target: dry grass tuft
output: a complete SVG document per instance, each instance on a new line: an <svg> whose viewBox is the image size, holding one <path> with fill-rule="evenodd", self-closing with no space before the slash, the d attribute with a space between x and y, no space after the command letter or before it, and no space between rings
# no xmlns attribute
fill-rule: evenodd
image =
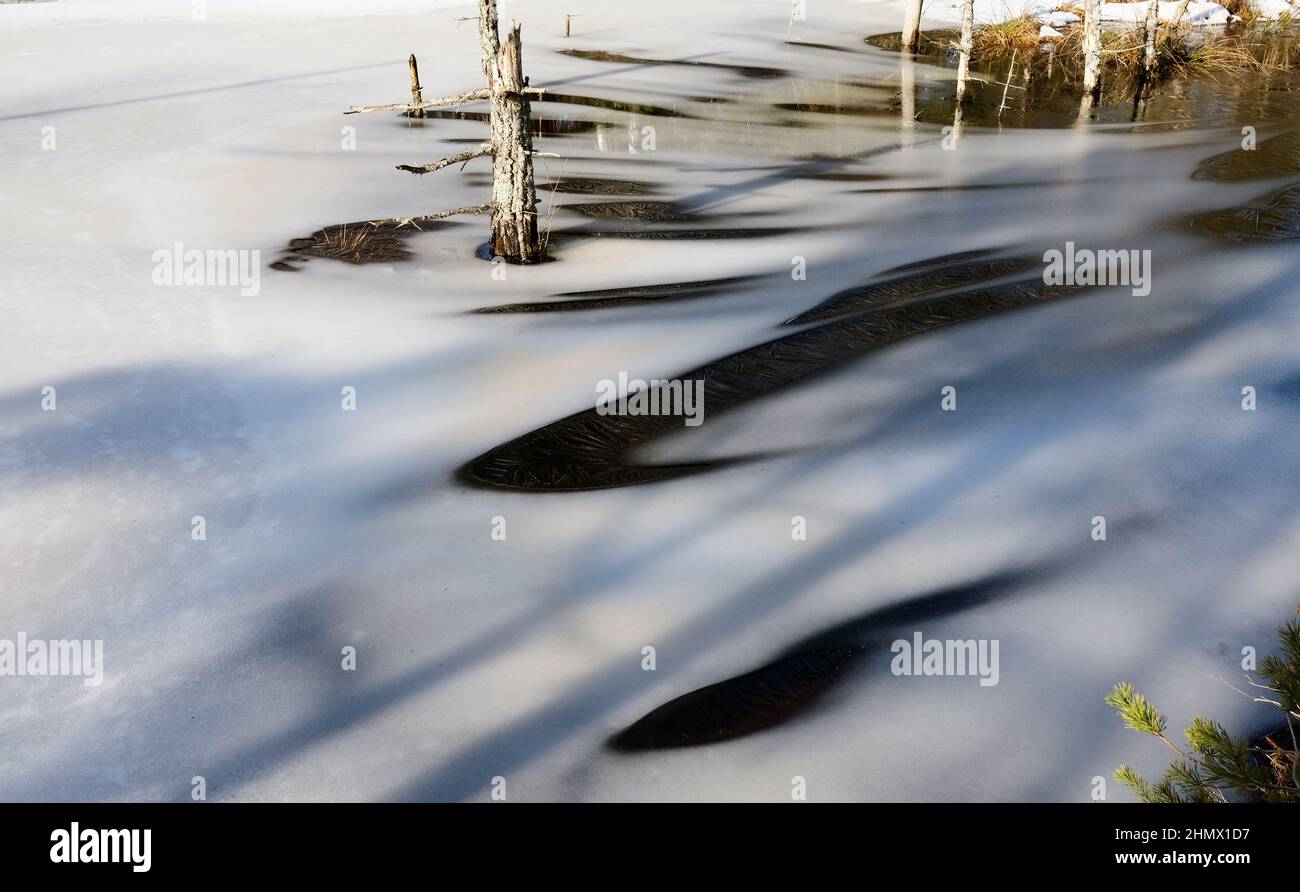
<svg viewBox="0 0 1300 892"><path fill-rule="evenodd" d="M997 54L1008 50L1035 47L1041 42L1039 37L1041 24L1030 16L1021 16L1004 22L984 25L975 28L972 35L972 53L977 58L982 55Z"/></svg>
<svg viewBox="0 0 1300 892"><path fill-rule="evenodd" d="M309 238L292 240L290 246L294 252L303 255L335 259L354 264L400 260L410 255L395 228L390 223L374 224L365 222L332 226L315 232Z"/></svg>
<svg viewBox="0 0 1300 892"><path fill-rule="evenodd" d="M1227 33L1197 33L1186 25L1172 31L1162 26L1157 47L1158 78L1184 78L1196 75L1205 76L1259 74L1293 70L1300 65L1300 44L1294 38L1294 20L1284 16L1280 22L1253 18ZM1024 17L1007 22L977 27L974 34L973 55L978 59L998 56L1018 47L1039 45L1038 24L1033 18ZM1102 58L1105 69L1122 74L1137 74L1145 54L1142 29L1104 30L1102 36ZM1072 27L1056 45L1056 60L1070 68L1082 69L1082 28Z"/></svg>

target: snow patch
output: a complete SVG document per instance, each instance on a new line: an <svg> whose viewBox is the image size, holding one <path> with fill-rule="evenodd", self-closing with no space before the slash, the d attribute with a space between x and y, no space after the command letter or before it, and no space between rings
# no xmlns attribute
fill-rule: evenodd
<svg viewBox="0 0 1300 892"><path fill-rule="evenodd" d="M1190 3L1182 21L1195 25L1216 25L1239 21L1239 17L1233 15L1223 6L1211 0L1197 0ZM1102 3L1101 8L1101 17L1103 21L1139 24L1145 22L1147 10L1147 3L1137 2L1135 3ZM1158 3L1158 17L1160 22L1171 22L1176 18L1180 3L1176 0Z"/></svg>

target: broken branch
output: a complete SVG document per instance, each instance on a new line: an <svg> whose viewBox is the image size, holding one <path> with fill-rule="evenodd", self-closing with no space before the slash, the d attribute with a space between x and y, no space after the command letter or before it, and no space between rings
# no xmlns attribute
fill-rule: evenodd
<svg viewBox="0 0 1300 892"><path fill-rule="evenodd" d="M489 89L479 89L459 96L443 97L416 103L394 103L371 106L351 106L344 114L368 113L378 111L416 111L450 105L457 105L490 98L490 93Z"/></svg>
<svg viewBox="0 0 1300 892"><path fill-rule="evenodd" d="M458 208L446 211L412 217L397 217L380 220L369 221L371 225L376 227L394 223L400 226L410 225L418 229L421 222L433 221L456 215L467 214L478 214L491 212L493 206L489 204Z"/></svg>
<svg viewBox="0 0 1300 892"><path fill-rule="evenodd" d="M494 154L495 148L492 143L486 142L476 148L424 165L397 165L396 169L418 174L430 173L451 165L464 162L486 155Z"/></svg>

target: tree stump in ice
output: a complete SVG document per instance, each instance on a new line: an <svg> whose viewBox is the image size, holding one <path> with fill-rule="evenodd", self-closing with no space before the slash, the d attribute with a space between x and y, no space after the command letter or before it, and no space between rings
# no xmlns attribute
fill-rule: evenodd
<svg viewBox="0 0 1300 892"><path fill-rule="evenodd" d="M496 51L490 81L490 119L494 149L491 224L491 248L493 255L524 263L532 263L542 259L543 249L538 235L535 184L532 156L531 111L522 69L520 26L513 22L504 43Z"/></svg>

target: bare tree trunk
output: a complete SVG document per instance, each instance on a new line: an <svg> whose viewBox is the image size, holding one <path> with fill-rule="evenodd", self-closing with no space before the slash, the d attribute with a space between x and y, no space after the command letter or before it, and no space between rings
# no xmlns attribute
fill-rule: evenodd
<svg viewBox="0 0 1300 892"><path fill-rule="evenodd" d="M1084 57L1083 89L1085 94L1096 98L1100 93L1101 29L1100 12L1101 0L1086 0L1085 5L1084 31L1082 46Z"/></svg>
<svg viewBox="0 0 1300 892"><path fill-rule="evenodd" d="M417 60L415 55L411 54L408 59L408 63L411 83L411 105L418 106L423 102L421 86L419 80ZM424 110L417 108L407 113L411 117L424 117Z"/></svg>
<svg viewBox="0 0 1300 892"><path fill-rule="evenodd" d="M1142 66L1138 77L1137 102L1141 103L1150 93L1156 76L1157 54L1158 8L1158 0L1149 0L1144 28L1144 50ZM1135 115L1140 110L1135 106Z"/></svg>
<svg viewBox="0 0 1300 892"><path fill-rule="evenodd" d="M504 45L498 38L496 0L480 0L480 37L484 70L489 86L491 141L493 152L493 176L490 249L493 254L521 263L533 263L543 259L543 250L538 236L535 183L532 158L531 111L522 69L520 25L512 22Z"/></svg>
<svg viewBox="0 0 1300 892"><path fill-rule="evenodd" d="M957 86L956 99L959 106L964 99L966 90L973 39L974 0L965 0L963 7L963 17L959 47L960 57L957 78Z"/></svg>
<svg viewBox="0 0 1300 892"><path fill-rule="evenodd" d="M479 0L480 16L478 17L481 49L481 59L485 78L489 88L493 85L495 79L494 74L497 57L500 49L498 29L498 18L495 0Z"/></svg>
<svg viewBox="0 0 1300 892"><path fill-rule="evenodd" d="M902 32L902 51L912 53L917 52L919 41L919 29L921 14L922 0L905 0L905 14Z"/></svg>
<svg viewBox="0 0 1300 892"><path fill-rule="evenodd" d="M350 107L345 114L392 110L423 117L424 109L484 100L489 100L491 138L478 147L423 165L397 165L397 169L420 175L489 155L493 156L493 190L491 203L412 219L435 219L458 214L491 211L491 254L520 263L536 263L546 258L538 233L533 158L530 98L545 93L529 86L522 69L520 26L513 21L504 46L499 39L496 0L479 0L482 65L488 87L463 94L424 101L414 54L408 58L411 83L411 103Z"/></svg>
<svg viewBox="0 0 1300 892"><path fill-rule="evenodd" d="M1171 31L1177 28L1181 20L1188 10L1190 0L1181 0L1180 4L1175 10L1173 18L1167 28Z"/></svg>
<svg viewBox="0 0 1300 892"><path fill-rule="evenodd" d="M493 163L493 212L491 218L491 253L524 263L533 263L543 258L538 234L535 185L532 153L530 101L524 92L525 83L522 71L520 26L512 22L506 41L499 49L491 99L491 123L496 150Z"/></svg>
<svg viewBox="0 0 1300 892"><path fill-rule="evenodd" d="M1158 0L1149 0L1145 24L1144 70L1149 77L1154 70L1156 62L1156 39L1158 27Z"/></svg>

